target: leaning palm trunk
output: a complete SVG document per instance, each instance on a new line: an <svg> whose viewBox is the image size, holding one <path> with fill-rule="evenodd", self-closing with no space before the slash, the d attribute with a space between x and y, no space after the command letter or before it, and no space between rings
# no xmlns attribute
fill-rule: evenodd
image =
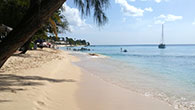
<svg viewBox="0 0 195 110"><path fill-rule="evenodd" d="M14 30L10 32L6 38L0 43L0 68L1 68L8 58L19 48L24 45L24 43L28 41L33 35L33 34L41 28L42 24L43 24L48 21L48 20L54 12L62 6L62 4L67 0L31 0L31 5L27 13L22 20Z"/></svg>
<svg viewBox="0 0 195 110"><path fill-rule="evenodd" d="M25 54L30 48L30 44L32 40L32 36L20 49L21 49L21 53L19 54Z"/></svg>

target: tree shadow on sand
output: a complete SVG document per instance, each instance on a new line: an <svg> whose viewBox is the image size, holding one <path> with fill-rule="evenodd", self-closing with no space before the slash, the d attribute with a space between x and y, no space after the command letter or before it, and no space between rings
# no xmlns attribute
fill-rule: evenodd
<svg viewBox="0 0 195 110"><path fill-rule="evenodd" d="M10 74L0 74L0 92L9 92L16 93L17 91L21 91L26 90L21 87L28 86L40 86L44 85L44 81L51 82L51 83L55 83L72 82L76 82L75 80L69 79L55 79L43 77L37 76L22 76ZM2 102L1 99L0 102Z"/></svg>
<svg viewBox="0 0 195 110"><path fill-rule="evenodd" d="M19 53L11 55L13 56L25 58L31 57L31 55L29 54L20 54Z"/></svg>
<svg viewBox="0 0 195 110"><path fill-rule="evenodd" d="M0 100L0 103L9 102L11 102L11 100Z"/></svg>

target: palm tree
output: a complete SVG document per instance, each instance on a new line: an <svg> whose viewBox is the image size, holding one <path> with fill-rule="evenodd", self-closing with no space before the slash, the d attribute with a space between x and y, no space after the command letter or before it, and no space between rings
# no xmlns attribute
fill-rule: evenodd
<svg viewBox="0 0 195 110"><path fill-rule="evenodd" d="M4 38L0 44L0 69L7 60L16 50L27 42L34 34L36 32L42 27L42 25L46 23L55 11L59 9L63 4L67 0L30 0L30 6L27 12L22 19L14 29L8 35L5 39ZM90 15L91 9L93 9L94 15L93 13L94 19L94 21L100 26L106 23L107 22L107 18L104 12L106 8L107 8L109 4L109 0L74 0L75 3L78 7L82 14L87 16Z"/></svg>

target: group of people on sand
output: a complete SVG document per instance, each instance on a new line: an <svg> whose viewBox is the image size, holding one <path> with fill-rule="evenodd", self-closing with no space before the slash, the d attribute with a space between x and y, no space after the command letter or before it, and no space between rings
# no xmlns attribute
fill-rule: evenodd
<svg viewBox="0 0 195 110"><path fill-rule="evenodd" d="M34 43L33 49L37 49L37 47L42 49L43 48L45 47L50 48L58 49L57 45L53 44L42 39L39 39L33 42L33 45Z"/></svg>

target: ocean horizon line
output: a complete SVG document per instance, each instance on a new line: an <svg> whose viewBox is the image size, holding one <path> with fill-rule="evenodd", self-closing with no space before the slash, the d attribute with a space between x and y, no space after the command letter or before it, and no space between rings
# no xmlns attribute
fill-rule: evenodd
<svg viewBox="0 0 195 110"><path fill-rule="evenodd" d="M93 45L89 45L92 46L157 46L160 44L91 44ZM166 46L195 46L195 44L166 44Z"/></svg>

